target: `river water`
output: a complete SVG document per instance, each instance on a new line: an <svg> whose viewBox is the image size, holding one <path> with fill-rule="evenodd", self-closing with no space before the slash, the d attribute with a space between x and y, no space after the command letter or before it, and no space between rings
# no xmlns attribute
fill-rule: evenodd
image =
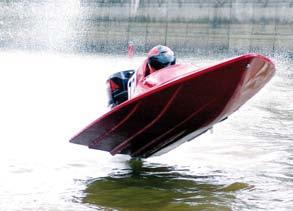
<svg viewBox="0 0 293 211"><path fill-rule="evenodd" d="M118 155L113 157L108 153L89 149L83 146L71 144L68 141L74 134L106 111L105 79L111 72L137 67L144 58L140 56L131 60L125 56L103 55L66 55L40 52L36 53L20 51L1 51L0 56L0 126L1 130L0 135L0 210L42 210L46 211L93 210L256 210L293 210L293 73L292 69L293 61L283 56L277 55L272 57L277 67L276 75L258 94L225 121L216 125L212 131L162 156L149 158L141 161L132 160L127 156ZM179 62L193 62L199 66L213 63L226 56L222 55L216 58L198 57L179 59Z"/></svg>

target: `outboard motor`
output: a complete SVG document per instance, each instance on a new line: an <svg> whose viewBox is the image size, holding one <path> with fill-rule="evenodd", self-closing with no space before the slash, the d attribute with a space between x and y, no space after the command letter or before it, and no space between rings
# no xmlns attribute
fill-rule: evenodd
<svg viewBox="0 0 293 211"><path fill-rule="evenodd" d="M128 99L128 94L127 85L128 81L135 71L133 70L125 70L127 71L123 71L115 73L112 75L107 79L108 93L109 100L108 102L108 106L110 106L112 108L120 104Z"/></svg>

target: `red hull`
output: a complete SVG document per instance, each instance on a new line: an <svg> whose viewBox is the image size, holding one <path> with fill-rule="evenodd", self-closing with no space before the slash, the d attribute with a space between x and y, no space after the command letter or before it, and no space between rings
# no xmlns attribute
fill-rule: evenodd
<svg viewBox="0 0 293 211"><path fill-rule="evenodd" d="M260 90L272 77L275 71L274 64L268 59L260 55L252 54L247 54L204 68L196 68L191 65L179 65L173 66L167 70L161 70L151 75L142 81L138 80L137 89L135 97L119 105L92 123L77 135L70 140L73 143L85 145L90 148L107 151L114 155L118 153L130 155L136 157L148 157L160 151L161 153L166 152L183 143L192 139L201 134L210 128L216 123L224 119L236 110Z"/></svg>

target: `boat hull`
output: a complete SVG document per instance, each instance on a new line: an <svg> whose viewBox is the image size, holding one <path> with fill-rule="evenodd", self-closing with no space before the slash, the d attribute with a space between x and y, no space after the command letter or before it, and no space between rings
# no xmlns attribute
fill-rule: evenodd
<svg viewBox="0 0 293 211"><path fill-rule="evenodd" d="M73 143L85 145L93 149L108 151L113 155L118 154L127 154L133 157L148 157L152 155L164 153L185 142L193 139L209 129L215 124L226 118L240 107L260 90L272 77L275 71L273 63L268 59L260 55L252 54L247 54L204 68L200 68L186 71L184 74L168 78L164 83L151 85L135 97L119 105L95 121L70 140Z"/></svg>

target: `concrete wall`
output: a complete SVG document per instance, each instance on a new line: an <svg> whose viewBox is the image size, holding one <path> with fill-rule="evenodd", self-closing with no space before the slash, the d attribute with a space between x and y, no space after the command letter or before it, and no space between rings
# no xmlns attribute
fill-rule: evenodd
<svg viewBox="0 0 293 211"><path fill-rule="evenodd" d="M121 49L125 48L128 41L133 41L138 50L145 51L154 45L159 43L167 45L181 52L202 52L217 51L221 52L238 51L246 52L251 51L273 52L280 51L293 51L293 0L168 0L103 0L82 0L81 4L81 8L83 16L80 23L83 30L76 34L82 41L80 47L85 46L88 51L98 51L111 50L108 44L112 44L112 48Z"/></svg>
<svg viewBox="0 0 293 211"><path fill-rule="evenodd" d="M176 49L177 52L185 53L196 52L246 52L250 51L265 52L293 52L293 0L73 0L69 1L59 0L6 0L0 2L0 48L51 49L61 51L105 52L124 53L128 42L133 41L137 51L144 52L157 44L164 44Z"/></svg>

